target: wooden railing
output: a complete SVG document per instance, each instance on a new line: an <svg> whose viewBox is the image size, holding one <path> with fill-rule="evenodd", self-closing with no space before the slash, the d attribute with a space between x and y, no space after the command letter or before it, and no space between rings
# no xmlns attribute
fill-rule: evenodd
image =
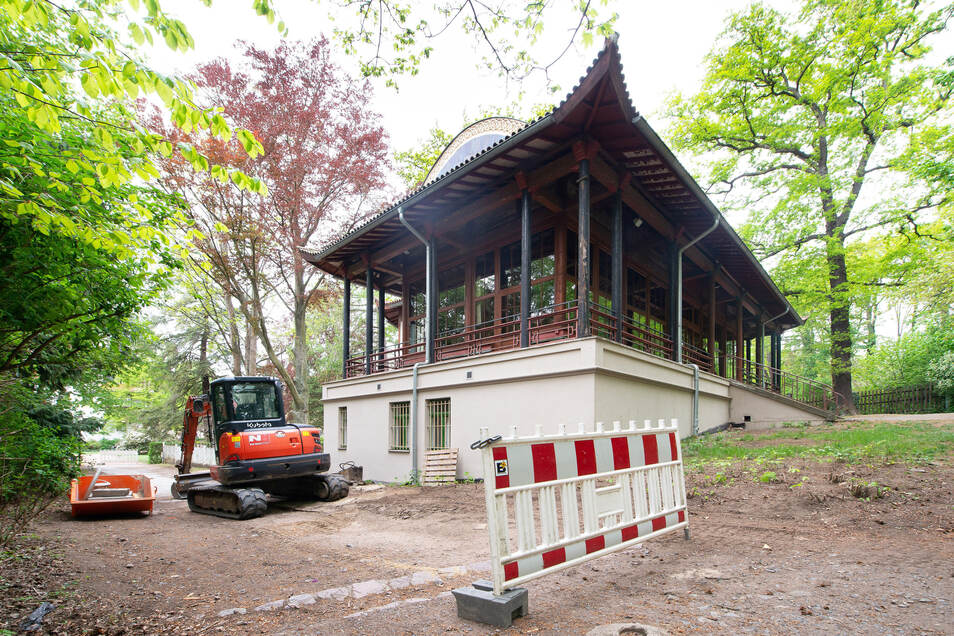
<svg viewBox="0 0 954 636"><path fill-rule="evenodd" d="M434 361L442 361L474 356L490 352L516 349L520 347L520 316L512 315L442 333L434 340ZM831 386L749 360L728 357L729 379L736 379L735 370L740 368L742 381L821 409L834 411L840 401ZM529 345L577 338L577 301L568 301L547 307L531 316L529 324ZM666 359L671 359L674 344L668 335L623 315L620 341L629 347ZM370 373L375 373L407 367L425 360L425 348L423 342L392 347L372 353L370 361ZM591 302L589 324L592 335L610 340L617 340L617 323L610 309ZM715 369L711 355L703 349L683 343L683 362L697 364L700 370L713 373ZM347 377L365 376L367 362L363 353L349 358L347 362Z"/></svg>
<svg viewBox="0 0 954 636"><path fill-rule="evenodd" d="M434 360L441 361L473 356L485 353L515 349L520 347L520 323L519 316L512 315L445 332L434 338ZM576 338L577 332L577 317L575 300L549 306L531 316L529 323L529 339L531 345ZM371 374L411 366L417 362L424 362L425 348L423 342L392 347L372 353L370 362ZM365 355L361 353L349 358L347 362L347 377L365 376L367 362Z"/></svg>

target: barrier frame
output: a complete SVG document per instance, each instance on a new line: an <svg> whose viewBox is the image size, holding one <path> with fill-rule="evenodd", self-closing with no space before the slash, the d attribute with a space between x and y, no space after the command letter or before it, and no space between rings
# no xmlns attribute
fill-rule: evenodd
<svg viewBox="0 0 954 636"><path fill-rule="evenodd" d="M647 539L683 529L688 540L688 517L683 463L677 420L658 420L655 425L647 419L640 428L632 419L626 429L617 421L606 431L601 421L588 433L581 422L576 433L568 433L564 424L556 435L544 435L539 424L534 435L519 438L515 425L510 437L489 441L486 428L481 428L483 468L488 525L490 539L493 592L497 597L510 587L628 548ZM510 500L512 504L517 548L511 549ZM570 443L577 454L575 471L567 454ZM669 449L668 460L659 456L660 442ZM607 468L607 444L612 448L612 470ZM510 475L519 476L512 486ZM558 443L563 462L557 458ZM598 482L616 482L598 487ZM528 473L527 458L533 463ZM561 506L557 511L557 490ZM510 465L514 458L520 465ZM537 469L543 478L536 479Z"/></svg>

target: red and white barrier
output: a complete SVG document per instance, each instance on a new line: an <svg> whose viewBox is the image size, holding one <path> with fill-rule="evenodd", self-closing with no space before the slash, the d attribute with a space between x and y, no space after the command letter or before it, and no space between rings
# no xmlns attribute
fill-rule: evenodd
<svg viewBox="0 0 954 636"><path fill-rule="evenodd" d="M540 425L533 437L517 437L515 426L512 436L486 445L482 449L494 592L498 596L506 588L628 547L640 541L688 527L684 476L677 421L652 423L647 419L640 428L632 420L625 429L616 421L608 432L598 423L594 432L586 432L582 423L577 433L567 434L563 424L558 435L543 436ZM487 439L487 429L481 429L481 439Z"/></svg>

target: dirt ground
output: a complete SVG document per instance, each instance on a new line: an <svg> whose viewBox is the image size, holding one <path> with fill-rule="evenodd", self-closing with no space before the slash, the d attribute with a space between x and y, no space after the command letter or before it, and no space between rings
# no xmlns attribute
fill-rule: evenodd
<svg viewBox="0 0 954 636"><path fill-rule="evenodd" d="M450 590L487 576L488 543L481 483L425 489L364 485L343 501L331 503L286 502L272 505L266 517L240 522L190 513L184 502L163 498L153 516L73 521L64 502L43 514L21 558L1 561L0 628L12 629L44 599L56 604L39 633L418 634L491 633L497 630L458 619ZM692 472L688 475L691 540L675 533L529 583L529 617L518 619L507 633L583 634L599 624L634 621L658 626L672 633L927 633L954 633L954 460L949 458L924 464L855 465L799 460L771 467L778 481L766 484L750 478L752 467L734 463L714 473ZM849 494L846 483L876 481L882 487L861 498ZM327 597L297 608L287 606L291 596L320 593ZM168 480L171 468L138 465L135 469ZM258 606L283 599L282 608L255 611ZM246 610L222 617L218 613L237 608ZM116 467L111 472L130 472L132 467Z"/></svg>

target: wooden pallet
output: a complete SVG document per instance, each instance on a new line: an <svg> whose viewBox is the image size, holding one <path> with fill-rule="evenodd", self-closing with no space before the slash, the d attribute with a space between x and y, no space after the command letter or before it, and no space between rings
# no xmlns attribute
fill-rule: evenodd
<svg viewBox="0 0 954 636"><path fill-rule="evenodd" d="M449 449L430 451L425 452L425 463L422 484L425 486L434 486L455 483L458 458L458 449Z"/></svg>

